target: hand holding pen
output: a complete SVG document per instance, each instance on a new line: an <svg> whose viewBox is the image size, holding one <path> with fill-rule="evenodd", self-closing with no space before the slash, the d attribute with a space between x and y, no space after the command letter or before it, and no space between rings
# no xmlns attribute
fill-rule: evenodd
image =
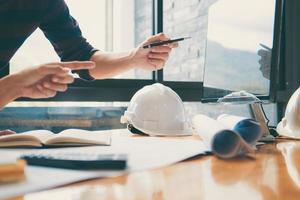
<svg viewBox="0 0 300 200"><path fill-rule="evenodd" d="M131 56L132 63L139 68L151 71L154 71L162 69L167 61L170 55L170 54L174 48L178 47L177 40L177 42L170 39L167 35L163 33L158 33L160 34L154 35L149 37L136 48L134 50L130 56Z"/></svg>

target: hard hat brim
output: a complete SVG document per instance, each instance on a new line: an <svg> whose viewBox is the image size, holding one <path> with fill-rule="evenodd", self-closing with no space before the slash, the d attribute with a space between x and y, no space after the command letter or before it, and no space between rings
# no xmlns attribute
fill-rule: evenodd
<svg viewBox="0 0 300 200"><path fill-rule="evenodd" d="M290 130L288 126L283 126L283 122L281 120L277 126L277 129L276 130L280 136L282 136L287 137L293 139L300 139L300 130Z"/></svg>
<svg viewBox="0 0 300 200"><path fill-rule="evenodd" d="M163 136L172 137L185 136L189 136L193 135L193 132L191 128L190 129L178 130L160 130L159 132L155 132L153 131L147 130L137 127L139 130L146 134L150 136Z"/></svg>

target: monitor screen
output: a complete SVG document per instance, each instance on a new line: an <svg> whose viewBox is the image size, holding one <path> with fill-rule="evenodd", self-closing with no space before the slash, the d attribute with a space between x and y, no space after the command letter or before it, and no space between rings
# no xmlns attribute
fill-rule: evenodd
<svg viewBox="0 0 300 200"><path fill-rule="evenodd" d="M280 6L277 4L282 1L270 0L215 0L209 9L208 22L207 40L204 78L203 101L214 101L230 93L243 90L256 95L262 99L269 99L273 91L271 86L278 60L276 59L279 47L278 26L278 18Z"/></svg>

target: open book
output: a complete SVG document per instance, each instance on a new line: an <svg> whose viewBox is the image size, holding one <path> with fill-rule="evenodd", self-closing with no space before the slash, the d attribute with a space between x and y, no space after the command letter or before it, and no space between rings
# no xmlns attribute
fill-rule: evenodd
<svg viewBox="0 0 300 200"><path fill-rule="evenodd" d="M56 134L47 130L36 130L10 135L0 136L0 147L33 147L54 146L77 146L100 145L110 145L111 136L110 132L104 131L90 131L78 129L68 129Z"/></svg>

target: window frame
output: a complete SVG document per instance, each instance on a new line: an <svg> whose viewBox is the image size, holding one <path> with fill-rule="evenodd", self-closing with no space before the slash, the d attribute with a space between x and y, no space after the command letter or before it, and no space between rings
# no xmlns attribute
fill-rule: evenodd
<svg viewBox="0 0 300 200"><path fill-rule="evenodd" d="M278 120L284 117L287 104L290 98L294 92L298 89L300 85L299 72L300 72L299 67L300 59L298 55L300 48L299 44L300 40L298 36L300 32L300 28L299 24L297 20L300 15L298 11L300 6L300 2L296 0L285 1L284 7L283 32L283 58L280 65L279 72L277 77L278 81L276 100L278 105Z"/></svg>

